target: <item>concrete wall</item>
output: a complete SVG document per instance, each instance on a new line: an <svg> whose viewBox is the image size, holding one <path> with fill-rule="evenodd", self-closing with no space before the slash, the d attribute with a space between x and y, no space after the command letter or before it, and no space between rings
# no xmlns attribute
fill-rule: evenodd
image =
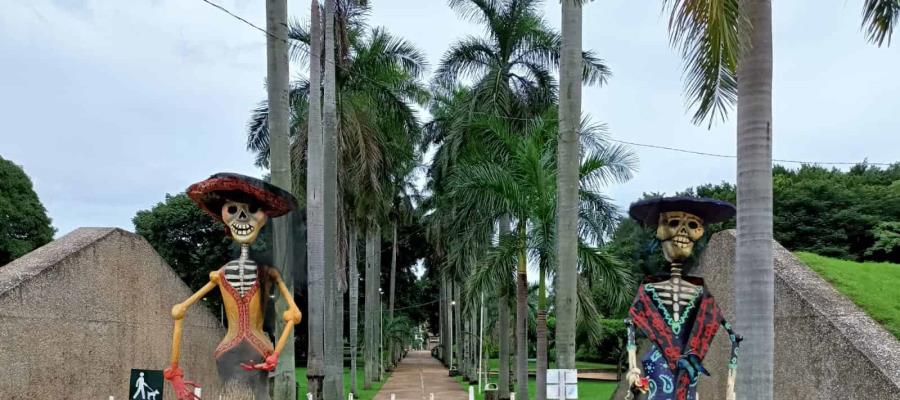
<svg viewBox="0 0 900 400"><path fill-rule="evenodd" d="M900 342L882 327L779 244L775 242L775 328L776 332L775 385L775 399L806 400L838 399L847 400L887 400L900 399ZM701 258L700 265L690 273L703 278L729 321L735 322L733 284L735 231L729 230L714 235ZM699 390L701 399L723 399L730 343L724 330L720 330L704 363L713 376L702 377ZM618 390L614 398L621 399L625 392Z"/></svg>
<svg viewBox="0 0 900 400"><path fill-rule="evenodd" d="M43 399L127 399L130 368L163 369L168 365L173 324L170 314L172 305L190 296L191 291L142 237L119 229L107 228L80 228L0 268L0 400ZM216 398L219 384L213 357L214 349L224 334L216 317L199 303L186 315L181 364L187 379L198 381L204 388L204 398ZM163 395L168 399L175 399L168 384Z"/></svg>

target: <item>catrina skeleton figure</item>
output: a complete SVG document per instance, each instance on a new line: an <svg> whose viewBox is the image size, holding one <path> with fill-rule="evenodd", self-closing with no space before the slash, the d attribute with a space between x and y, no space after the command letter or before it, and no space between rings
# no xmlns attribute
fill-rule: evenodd
<svg viewBox="0 0 900 400"><path fill-rule="evenodd" d="M219 374L227 390L253 393L256 400L268 400L268 372L275 368L281 351L294 325L300 322L301 314L276 268L256 263L250 258L249 249L268 219L280 216L296 208L296 200L287 192L258 179L236 174L220 173L187 188L188 196L214 218L224 223L226 231L241 249L239 258L210 273L210 281L187 300L174 306L171 313L175 321L172 346L171 366L164 371L165 378L171 382L178 400L196 400L192 390L197 384L183 379L184 373L178 365L183 318L188 308L217 287L221 292L228 324L227 333L214 353ZM273 283L290 306L282 317L287 323L275 347L262 329L268 289Z"/></svg>
<svg viewBox="0 0 900 400"><path fill-rule="evenodd" d="M670 266L669 276L646 278L640 287L626 319L629 370L625 378L630 388L625 399L633 399L635 395L647 400L697 400L696 387L700 374L710 375L701 363L720 325L726 329L732 344L725 399L733 400L738 348L741 338L724 318L713 297L700 278L682 276L683 262L692 255L695 243L704 236L704 223L721 222L731 218L736 213L733 205L717 200L697 198L672 197L645 200L632 204L629 213L632 218L647 226L656 226L656 237ZM642 359L643 371L638 367L635 340L635 326L649 339L651 346Z"/></svg>

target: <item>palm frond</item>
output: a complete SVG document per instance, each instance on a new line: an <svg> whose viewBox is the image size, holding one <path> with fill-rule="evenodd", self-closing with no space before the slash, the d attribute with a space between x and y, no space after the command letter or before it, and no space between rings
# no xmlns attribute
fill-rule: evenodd
<svg viewBox="0 0 900 400"><path fill-rule="evenodd" d="M592 51L582 51L583 75L583 82L587 85L604 85L612 75L612 73L608 66L605 65L604 61L600 58Z"/></svg>
<svg viewBox="0 0 900 400"><path fill-rule="evenodd" d="M746 21L740 12L738 6L739 0L663 0L664 7L672 6L668 26L671 44L680 50L684 59L685 91L689 107L696 108L692 120L697 125L708 119L709 126L717 120L724 120L737 101L736 67L741 45L740 34Z"/></svg>
<svg viewBox="0 0 900 400"><path fill-rule="evenodd" d="M617 309L624 306L631 299L634 283L629 267L623 262L611 254L599 249L591 247L580 241L578 250L580 275L584 277L591 286L600 288L602 292L606 294L606 300L610 308Z"/></svg>
<svg viewBox="0 0 900 400"><path fill-rule="evenodd" d="M635 155L629 148L621 145L609 145L597 151L594 151L587 154L580 165L579 178L582 186L588 189L611 184L624 182L631 179L636 168L637 162Z"/></svg>
<svg viewBox="0 0 900 400"><path fill-rule="evenodd" d="M890 46L892 33L900 20L900 0L865 0L863 10L863 16L862 27L866 32L866 36L868 41L881 47L886 40L888 46Z"/></svg>
<svg viewBox="0 0 900 400"><path fill-rule="evenodd" d="M497 63L496 54L496 49L488 42L481 38L471 36L453 43L443 56L438 68L435 72L435 80L442 82L457 82L459 78L472 77L478 77L489 70L491 66Z"/></svg>

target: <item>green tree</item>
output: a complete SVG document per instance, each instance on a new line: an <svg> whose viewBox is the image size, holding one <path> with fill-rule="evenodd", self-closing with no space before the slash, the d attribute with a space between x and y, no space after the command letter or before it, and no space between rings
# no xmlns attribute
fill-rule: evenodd
<svg viewBox="0 0 900 400"><path fill-rule="evenodd" d="M556 84L553 74L559 63L562 43L560 35L548 26L537 11L542 1L534 0L510 0L498 1L476 0L449 0L450 6L462 16L480 24L485 28L487 34L481 37L471 36L453 43L442 59L436 74L436 80L444 84L456 84L461 77L473 78L476 82L472 89L470 106L478 106L478 113L501 117L527 119L556 103ZM526 339L524 335L524 304L517 304L517 355L516 362L518 393L521 398L527 398L527 368ZM581 52L581 78L589 84L599 84L605 81L609 74L608 68L591 52ZM524 286L518 285L517 292L525 291ZM521 292L516 298L524 298Z"/></svg>
<svg viewBox="0 0 900 400"><path fill-rule="evenodd" d="M882 255L886 258L900 258L900 222L882 222L877 225L874 230L874 235L877 241L866 251L866 255Z"/></svg>
<svg viewBox="0 0 900 400"><path fill-rule="evenodd" d="M526 266L529 258L538 264L539 270L538 298L536 321L537 353L537 385L542 388L548 361L547 318L547 278L556 271L557 262L553 248L556 242L557 174L556 148L558 127L555 110L544 117L529 120L524 131L519 131L504 118L483 118L477 121L476 127L490 132L489 152L458 167L451 179L449 197L459 205L457 219L470 231L491 231L494 220L508 214L515 219L515 229L501 243L499 254L515 255L517 268L517 304L525 304ZM624 303L629 295L619 288L628 287L629 274L591 246L612 230L616 213L608 199L597 191L602 185L629 179L634 166L633 155L624 147L606 144L600 126L583 123L578 132L586 152L579 168L578 217L576 244L578 249L578 267L582 275L605 276L592 281L604 285L609 296ZM589 289L580 284L584 301L576 301L575 306L593 307ZM504 271L503 264L489 266L489 270ZM499 283L504 280L489 272ZM537 399L544 398L538 389ZM485 281L476 275L473 279Z"/></svg>
<svg viewBox="0 0 900 400"><path fill-rule="evenodd" d="M7 160L0 157L0 267L17 258L51 241L55 232L53 227L44 207L33 189L31 181L22 168Z"/></svg>

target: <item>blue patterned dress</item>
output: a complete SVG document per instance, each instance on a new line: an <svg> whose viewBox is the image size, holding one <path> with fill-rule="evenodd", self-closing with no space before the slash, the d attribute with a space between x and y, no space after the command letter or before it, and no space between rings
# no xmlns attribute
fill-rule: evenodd
<svg viewBox="0 0 900 400"><path fill-rule="evenodd" d="M628 346L634 347L633 327L636 327L650 339L651 347L642 360L644 374L649 380L649 390L644 399L649 400L697 400L696 388L700 374L709 374L702 366L702 361L719 326L724 326L728 332L732 343L732 358L730 367L736 367L737 348L740 338L732 331L730 326L724 319L714 300L699 278L684 278L698 287L678 319L673 318L656 293L655 281L646 281L640 288L634 302L629 311L630 320L626 321L629 331Z"/></svg>

